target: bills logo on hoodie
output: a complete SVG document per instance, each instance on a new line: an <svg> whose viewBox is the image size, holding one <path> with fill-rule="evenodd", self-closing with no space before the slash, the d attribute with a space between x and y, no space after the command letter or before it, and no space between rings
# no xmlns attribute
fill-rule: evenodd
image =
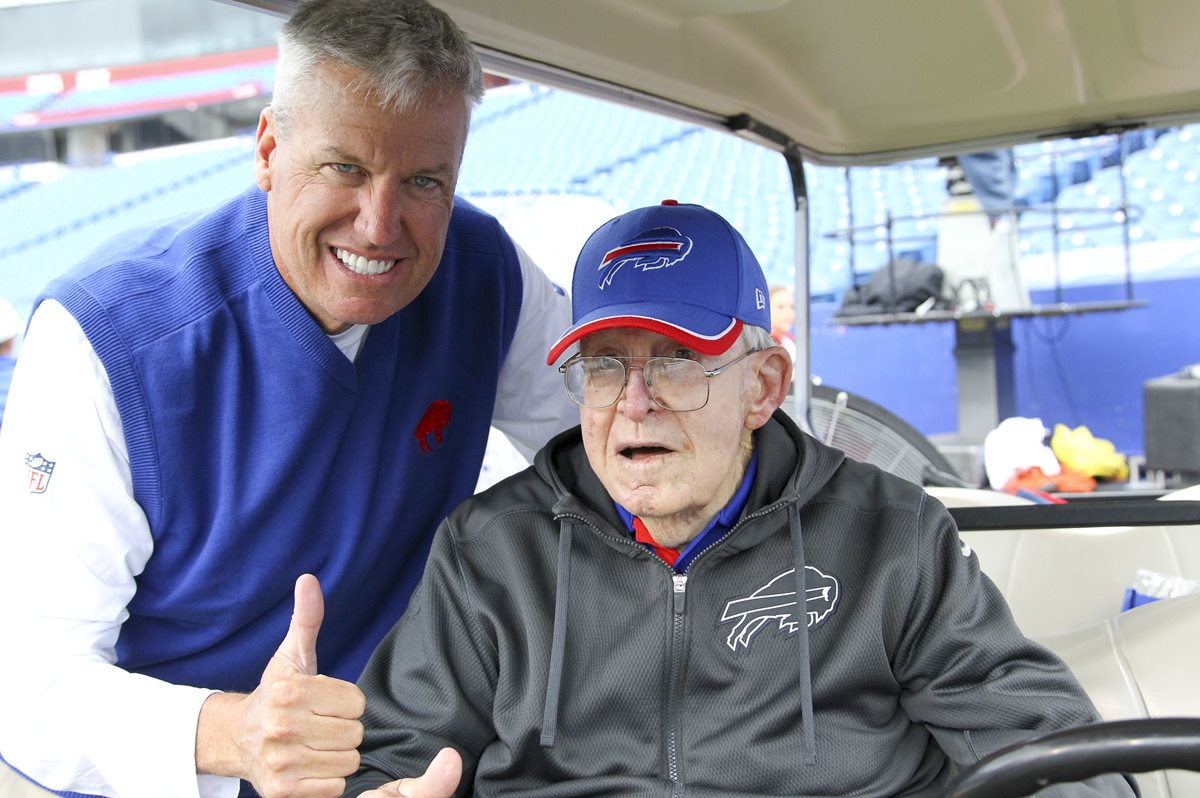
<svg viewBox="0 0 1200 798"><path fill-rule="evenodd" d="M31 493L43 493L47 490L56 462L45 459L41 453L31 454L26 454L25 463L28 468L28 486Z"/></svg>
<svg viewBox="0 0 1200 798"><path fill-rule="evenodd" d="M734 624L725 644L732 650L749 649L753 639L763 628L773 628L790 635L800 631L800 622L797 613L795 567L778 575L746 597L728 601L720 622ZM815 627L835 611L839 595L838 580L812 566L805 566L805 583L806 591L804 616L807 627Z"/></svg>
<svg viewBox="0 0 1200 798"><path fill-rule="evenodd" d="M644 231L631 240L607 252L598 268L603 274L599 287L602 289L611 284L613 278L623 266L629 265L631 269L651 270L672 266L685 259L692 249L692 240L676 229L668 227L660 227Z"/></svg>

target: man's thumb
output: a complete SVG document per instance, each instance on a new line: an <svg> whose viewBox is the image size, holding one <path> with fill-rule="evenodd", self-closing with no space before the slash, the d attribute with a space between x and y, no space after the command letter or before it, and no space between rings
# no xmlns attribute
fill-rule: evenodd
<svg viewBox="0 0 1200 798"><path fill-rule="evenodd" d="M462 773L462 756L452 748L442 748L430 763L426 771L421 777L405 779L398 782L397 794L406 798L452 798L461 781Z"/></svg>
<svg viewBox="0 0 1200 798"><path fill-rule="evenodd" d="M324 603L319 581L311 574L304 574L296 580L294 596L294 609L289 629L285 638L277 651L277 655L289 661L302 673L315 676L318 672L317 664L316 643L324 612Z"/></svg>

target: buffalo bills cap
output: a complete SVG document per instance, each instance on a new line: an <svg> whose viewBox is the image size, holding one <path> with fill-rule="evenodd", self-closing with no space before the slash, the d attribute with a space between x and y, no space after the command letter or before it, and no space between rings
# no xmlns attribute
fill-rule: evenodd
<svg viewBox="0 0 1200 798"><path fill-rule="evenodd" d="M553 364L570 345L595 331L621 327L641 328L664 335L703 355L718 355L728 350L741 334L744 323L770 330L770 311L766 280L760 265L742 236L723 217L701 206L666 200L662 204L633 210L604 223L585 243L575 265L572 290L573 324L552 347L546 363Z"/></svg>

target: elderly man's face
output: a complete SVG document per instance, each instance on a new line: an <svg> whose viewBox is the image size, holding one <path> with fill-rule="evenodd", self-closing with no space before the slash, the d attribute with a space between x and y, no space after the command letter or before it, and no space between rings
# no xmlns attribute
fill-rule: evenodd
<svg viewBox="0 0 1200 798"><path fill-rule="evenodd" d="M692 538L733 496L751 454L751 431L764 423L779 402L767 397L759 370L764 354L754 354L709 381L709 401L702 409L678 413L660 408L651 400L639 369L630 369L625 390L616 404L600 409L580 408L583 442L590 463L611 497L646 522L659 545L678 547ZM649 357L687 357L701 360L709 370L732 360L745 351L740 343L717 358L701 358L670 339L646 330L623 328L595 332L580 341L584 356Z"/></svg>
<svg viewBox="0 0 1200 798"><path fill-rule="evenodd" d="M440 262L453 204L453 197L469 124L468 104L460 94L426 102L413 111L385 111L347 88L358 74L349 67L324 65L304 94L308 101L294 110L285 133L279 130L269 108L260 120L256 153L256 180L267 193L271 251L283 279L327 333L339 332L356 323L379 323L411 302L429 282Z"/></svg>

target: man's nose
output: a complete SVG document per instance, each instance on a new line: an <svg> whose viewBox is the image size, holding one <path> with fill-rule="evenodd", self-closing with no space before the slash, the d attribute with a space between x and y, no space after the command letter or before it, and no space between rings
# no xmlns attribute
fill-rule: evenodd
<svg viewBox="0 0 1200 798"><path fill-rule="evenodd" d="M632 421L640 421L648 414L655 405L645 381L642 367L627 367L627 376L619 406L620 412Z"/></svg>
<svg viewBox="0 0 1200 798"><path fill-rule="evenodd" d="M357 230L373 245L380 246L391 244L400 237L403 223L403 201L397 192L376 189L364 190L356 223Z"/></svg>

